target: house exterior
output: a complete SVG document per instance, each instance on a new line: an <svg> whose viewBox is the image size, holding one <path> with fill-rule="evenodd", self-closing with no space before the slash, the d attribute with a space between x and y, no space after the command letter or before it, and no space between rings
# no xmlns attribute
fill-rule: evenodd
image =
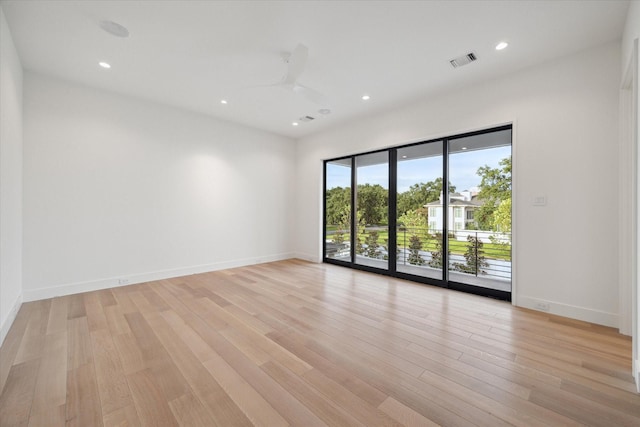
<svg viewBox="0 0 640 427"><path fill-rule="evenodd" d="M450 198L448 212L448 229L452 231L475 229L474 225L475 223L474 218L475 212L483 203L477 199L477 191L464 191L460 193L451 193ZM428 210L428 227L431 234L442 230L444 221L443 218L443 198L442 192L438 201L431 202L425 205Z"/></svg>

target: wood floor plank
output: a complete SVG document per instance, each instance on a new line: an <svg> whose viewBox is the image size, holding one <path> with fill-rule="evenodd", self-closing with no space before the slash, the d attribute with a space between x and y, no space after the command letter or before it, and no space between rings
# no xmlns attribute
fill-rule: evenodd
<svg viewBox="0 0 640 427"><path fill-rule="evenodd" d="M117 410L116 410L105 415L103 418L104 427L136 427L141 425L135 406L133 404Z"/></svg>
<svg viewBox="0 0 640 427"><path fill-rule="evenodd" d="M188 323L209 345L213 349L261 395L283 417L292 425L320 426L326 425L307 408L297 400L285 389L272 379L259 367L251 362L245 355L222 337L218 332L207 329L206 324L195 319L190 319Z"/></svg>
<svg viewBox="0 0 640 427"><path fill-rule="evenodd" d="M400 426L608 426L640 426L640 395L636 393L631 374L631 341L610 328L512 306L508 303L330 265L287 260L54 298L23 304L0 350L0 426L201 426Z"/></svg>
<svg viewBox="0 0 640 427"><path fill-rule="evenodd" d="M378 407L383 411L406 427L436 427L440 425L427 418L410 408L404 405L392 397L389 397Z"/></svg>
<svg viewBox="0 0 640 427"><path fill-rule="evenodd" d="M333 404L341 408L365 426L400 426L397 422L377 408L370 405L359 397L326 376L316 368L306 372L302 375L302 379L314 388L318 392L322 394L325 398Z"/></svg>
<svg viewBox="0 0 640 427"><path fill-rule="evenodd" d="M112 306L117 305L117 301L114 296L111 289L106 289L98 291L97 290L97 295L101 305L105 308Z"/></svg>
<svg viewBox="0 0 640 427"><path fill-rule="evenodd" d="M143 314L139 313L127 313L125 316L138 343L145 365L151 372L167 399L172 400L189 392L189 385L174 363L154 331L148 323Z"/></svg>
<svg viewBox="0 0 640 427"><path fill-rule="evenodd" d="M173 363L184 377L190 386L185 394L191 394L191 389L208 410L211 418L216 424L221 426L230 425L247 426L251 424L244 414L208 372L195 356L159 313L154 313L148 316L148 323L157 330L159 339L168 351Z"/></svg>
<svg viewBox="0 0 640 427"><path fill-rule="evenodd" d="M25 331L30 319L30 309L33 305L24 303L19 310L13 324L8 333L0 349L0 394L3 391L9 374L9 372L15 361L22 341L25 335Z"/></svg>
<svg viewBox="0 0 640 427"><path fill-rule="evenodd" d="M68 319L79 317L86 317L87 315L85 305L85 294L75 294L68 297L68 308L67 313Z"/></svg>
<svg viewBox="0 0 640 427"><path fill-rule="evenodd" d="M191 328L190 328L180 316L172 310L167 310L161 314L173 330L180 336L182 340L189 348L195 357L202 363L210 360L215 353L212 348L208 346L206 342Z"/></svg>
<svg viewBox="0 0 640 427"><path fill-rule="evenodd" d="M44 300L28 303L27 304L32 306L30 318L23 337L13 363L21 363L28 360L41 357L45 341L44 337L46 333L51 300Z"/></svg>
<svg viewBox="0 0 640 427"><path fill-rule="evenodd" d="M425 416L431 417L439 423L447 425L451 424L460 425L473 422L479 425L491 426L506 425L503 421L488 413L481 417L482 411L472 405L444 390L421 386L420 380L398 369L372 359L362 365L363 353L349 346L341 346L334 338L323 342L315 341L309 342L308 346L326 357L348 366L362 377L366 377L368 382L383 391L387 394L394 397Z"/></svg>
<svg viewBox="0 0 640 427"><path fill-rule="evenodd" d="M87 293L84 300L85 306L86 316L90 332L91 331L108 328L108 324L104 313L104 309L99 296L101 291L96 291Z"/></svg>
<svg viewBox="0 0 640 427"><path fill-rule="evenodd" d="M40 359L32 359L18 364L14 364L11 368L2 393L0 396L0 423L3 427L18 426L24 426L28 425L34 394L35 385L38 378L38 374Z"/></svg>
<svg viewBox="0 0 640 427"><path fill-rule="evenodd" d="M66 405L61 405L56 407L51 407L44 411L36 413L31 413L29 420L29 427L64 427L67 425L66 416Z"/></svg>
<svg viewBox="0 0 640 427"><path fill-rule="evenodd" d="M388 396L376 388L372 386L349 370L339 364L330 361L305 346L305 342L303 338L283 334L278 332L268 333L268 337L278 343L292 352L315 368L321 371L329 378L333 380L363 400L370 405L375 407L382 403Z"/></svg>
<svg viewBox="0 0 640 427"><path fill-rule="evenodd" d="M38 371L38 377L34 393L32 411L38 413L48 410L53 407L57 407L66 403L67 389L67 332L60 332L55 334L46 335L42 356Z"/></svg>
<svg viewBox="0 0 640 427"><path fill-rule="evenodd" d="M119 305L114 305L103 308L107 322L108 327L112 335L117 335L131 333L131 331L126 320L124 316L125 312Z"/></svg>
<svg viewBox="0 0 640 427"><path fill-rule="evenodd" d="M67 355L67 369L70 370L76 369L85 364L93 363L93 354L91 338L89 330L89 325L86 317L75 317L67 321Z"/></svg>
<svg viewBox="0 0 640 427"><path fill-rule="evenodd" d="M209 359L204 364L205 367L250 420L256 426L270 427L287 426L288 422L248 383L222 358L217 353L211 352Z"/></svg>
<svg viewBox="0 0 640 427"><path fill-rule="evenodd" d="M126 376L130 388L137 412L138 417L141 426L148 427L165 426L170 427L179 425L172 412L169 406L167 398L155 380L154 376L150 370L146 369Z"/></svg>
<svg viewBox="0 0 640 427"><path fill-rule="evenodd" d="M189 393L172 400L169 403L170 408L179 424L186 427L209 427L213 425L221 425L219 424L214 424L214 422L205 408L199 400L190 393Z"/></svg>
<svg viewBox="0 0 640 427"><path fill-rule="evenodd" d="M47 325L47 334L51 334L59 332L64 332L67 327L67 312L68 298L64 297L58 297L52 299L48 322Z"/></svg>
<svg viewBox="0 0 640 427"><path fill-rule="evenodd" d="M302 379L293 372L273 361L270 361L262 365L262 369L285 389L300 401L320 418L329 426L364 426L364 425L332 402L325 398L312 387L307 387Z"/></svg>
<svg viewBox="0 0 640 427"><path fill-rule="evenodd" d="M126 313L137 312L137 307L130 298L129 293L137 287L134 285L131 286L122 287L111 289L113 295L117 303L117 307L123 314Z"/></svg>
<svg viewBox="0 0 640 427"><path fill-rule="evenodd" d="M143 357L142 352L135 337L131 334L123 334L112 337L120 358L122 365L124 374L127 375L146 369L146 364Z"/></svg>
<svg viewBox="0 0 640 427"><path fill-rule="evenodd" d="M586 425L607 427L612 426L637 426L637 418L622 413L614 409L608 409L603 405L598 404L590 400L575 396L567 396L548 390L546 392L534 390L530 398L531 402L540 406L556 412Z"/></svg>
<svg viewBox="0 0 640 427"><path fill-rule="evenodd" d="M102 427L103 423L102 411L95 370L93 363L87 363L68 371L67 381L66 416L66 425L79 427L90 426Z"/></svg>
<svg viewBox="0 0 640 427"><path fill-rule="evenodd" d="M117 349L112 337L108 330L97 330L91 333L91 339L93 347L94 357L95 373L99 391L103 416L115 411L133 405L133 403Z"/></svg>

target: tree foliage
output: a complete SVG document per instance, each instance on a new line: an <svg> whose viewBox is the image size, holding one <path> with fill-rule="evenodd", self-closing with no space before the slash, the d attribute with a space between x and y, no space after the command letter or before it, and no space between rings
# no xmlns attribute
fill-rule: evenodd
<svg viewBox="0 0 640 427"><path fill-rule="evenodd" d="M443 185L443 178L437 178L433 181L430 181L426 183L418 183L413 185L406 191L398 195L397 203L398 207L398 212L400 215L410 211L424 208L425 205L431 202L439 200ZM449 183L449 192L453 194L457 188Z"/></svg>
<svg viewBox="0 0 640 427"><path fill-rule="evenodd" d="M476 237L469 235L467 237L467 242L468 242L464 256L466 263L464 264L454 262L453 267L455 270L470 274L487 274L483 269L489 266L485 256L483 247L484 243Z"/></svg>
<svg viewBox="0 0 640 427"><path fill-rule="evenodd" d="M491 168L486 165L478 169L477 174L481 177L480 190L478 195L478 199L482 200L483 204L475 213L475 219L480 230L494 230L496 227L494 214L501 202L511 198L511 187L512 179L511 175L512 167L511 157L510 156L501 160L498 168Z"/></svg>
<svg viewBox="0 0 640 427"><path fill-rule="evenodd" d="M420 254L422 247L422 241L420 236L414 234L410 236L409 254L408 263L414 265L425 265L426 261L422 257Z"/></svg>
<svg viewBox="0 0 640 427"><path fill-rule="evenodd" d="M398 225L405 228L412 235L422 234L426 234L427 226L427 218L425 209L421 208L422 209L411 210L406 212L398 218Z"/></svg>
<svg viewBox="0 0 640 427"><path fill-rule="evenodd" d="M367 236L365 241L366 247L364 253L366 257L373 258L379 258L381 254L379 247L378 241L379 235L377 231L371 231Z"/></svg>
<svg viewBox="0 0 640 427"><path fill-rule="evenodd" d="M378 184L373 185L369 184L365 184L363 185L358 185L357 192L357 207L358 211L362 216L362 220L364 224L388 224L388 191Z"/></svg>
<svg viewBox="0 0 640 427"><path fill-rule="evenodd" d="M441 269L443 268L443 237L442 233L436 233L434 237L435 239L435 246L433 251L431 251L431 260L427 264L431 267ZM448 256L450 255L451 251L448 249Z"/></svg>
<svg viewBox="0 0 640 427"><path fill-rule="evenodd" d="M510 196L508 199L502 200L494 212L493 216L494 216L493 220L495 229L498 231L506 233L511 232L512 203Z"/></svg>
<svg viewBox="0 0 640 427"><path fill-rule="evenodd" d="M345 188L341 187L335 187L326 191L326 220L327 224L340 224L344 217L345 212L350 213L350 209L351 189L348 187Z"/></svg>

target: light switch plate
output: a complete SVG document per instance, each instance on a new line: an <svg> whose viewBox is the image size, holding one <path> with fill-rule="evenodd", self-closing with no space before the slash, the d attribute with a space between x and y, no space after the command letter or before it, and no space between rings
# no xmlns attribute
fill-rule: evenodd
<svg viewBox="0 0 640 427"><path fill-rule="evenodd" d="M547 202L547 200L546 196L542 195L538 196L535 196L533 199L533 205L536 206L546 206Z"/></svg>

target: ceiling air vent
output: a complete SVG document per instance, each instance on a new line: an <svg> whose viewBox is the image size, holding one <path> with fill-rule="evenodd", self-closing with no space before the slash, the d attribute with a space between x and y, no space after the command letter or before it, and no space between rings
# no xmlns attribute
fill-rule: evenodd
<svg viewBox="0 0 640 427"><path fill-rule="evenodd" d="M477 55L473 52L471 52L467 54L453 59L449 61L453 68L457 68L468 64L477 60Z"/></svg>
<svg viewBox="0 0 640 427"><path fill-rule="evenodd" d="M308 116L304 116L299 119L299 122L309 122L315 119L314 117Z"/></svg>

